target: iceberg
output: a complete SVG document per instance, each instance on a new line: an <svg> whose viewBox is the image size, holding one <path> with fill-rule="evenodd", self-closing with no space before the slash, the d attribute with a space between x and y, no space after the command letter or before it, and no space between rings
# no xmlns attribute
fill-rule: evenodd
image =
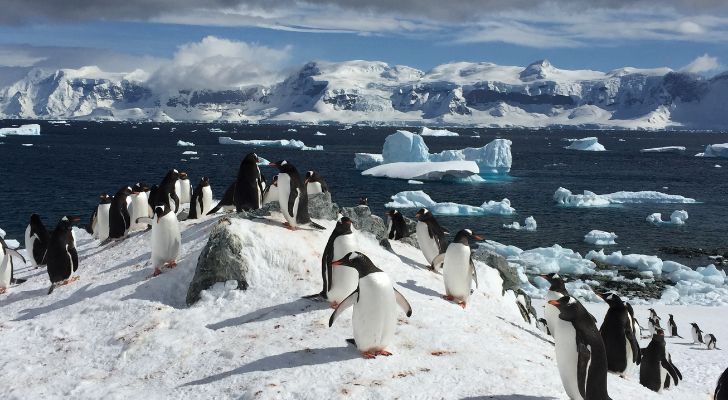
<svg viewBox="0 0 728 400"><path fill-rule="evenodd" d="M228 145L244 145L258 147L267 147L290 148L302 150L315 150L320 151L325 150L321 144L314 147L308 147L301 141L292 139L290 140L283 139L279 140L236 140L229 137L218 137L219 144Z"/></svg>
<svg viewBox="0 0 728 400"><path fill-rule="evenodd" d="M225 133L225 131L221 129L217 128L211 128L210 127L209 132L214 133Z"/></svg>
<svg viewBox="0 0 728 400"><path fill-rule="evenodd" d="M676 225L684 225L689 216L687 210L677 210L672 213L670 217L670 221L663 221L661 213L655 213L651 214L646 218L647 222L657 225L669 224Z"/></svg>
<svg viewBox="0 0 728 400"><path fill-rule="evenodd" d="M484 202L481 206L472 206L449 202L439 203L431 199L429 195L422 191L404 191L391 196L392 201L385 204L386 208L427 208L435 214L440 215L466 216L487 215L493 214L498 215L510 215L515 213L515 209L511 207L510 201L506 198L499 202L493 201Z"/></svg>
<svg viewBox="0 0 728 400"><path fill-rule="evenodd" d="M579 275L595 273L596 266L593 262L582 257L579 253L556 244L551 247L543 247L524 251L519 254L517 260L510 260L522 265L531 273L541 274L557 273Z"/></svg>
<svg viewBox="0 0 728 400"><path fill-rule="evenodd" d="M383 147L382 155L383 159L383 163L408 162L424 162L429 161L429 150L421 136L408 131L398 130L397 132L386 137Z"/></svg>
<svg viewBox="0 0 728 400"><path fill-rule="evenodd" d="M422 136L437 136L441 137L446 136L459 136L459 134L455 132L444 129L431 129L426 127L422 127L420 134Z"/></svg>
<svg viewBox="0 0 728 400"><path fill-rule="evenodd" d="M40 135L41 128L39 124L27 124L17 127L12 127L0 128L0 138L12 135L25 136L36 136Z"/></svg>
<svg viewBox="0 0 728 400"><path fill-rule="evenodd" d="M512 222L514 223L508 224L503 224L503 227L507 229L519 230L530 231L537 231L537 223L535 219L531 216L530 216L525 219L523 226L517 221Z"/></svg>
<svg viewBox="0 0 728 400"><path fill-rule="evenodd" d="M556 191L553 197L557 204L574 207L606 207L611 205L611 202L606 198L602 196L586 190L581 194L574 194L569 190L562 187L559 187Z"/></svg>
<svg viewBox="0 0 728 400"><path fill-rule="evenodd" d="M696 154L696 156L701 157L717 157L728 158L728 143L724 143L718 144L707 145L703 153Z"/></svg>
<svg viewBox="0 0 728 400"><path fill-rule="evenodd" d="M669 146L665 147L649 148L640 150L640 152L646 153L653 152L666 153L664 152L675 153L681 153L686 151L686 147L682 146Z"/></svg>
<svg viewBox="0 0 728 400"><path fill-rule="evenodd" d="M593 230L584 236L584 242L600 246L613 245L616 244L615 240L618 236L612 232L608 232L597 230Z"/></svg>
<svg viewBox="0 0 728 400"><path fill-rule="evenodd" d="M357 170L363 170L367 169L383 164L383 158L381 154L365 153L355 153L354 163Z"/></svg>
<svg viewBox="0 0 728 400"><path fill-rule="evenodd" d="M585 259L592 260L596 260L611 265L622 266L639 271L646 277L654 277L662 274L663 261L659 257L639 254L631 254L623 255L621 251L614 252L607 256L603 249L597 252L592 250L586 254Z"/></svg>
<svg viewBox="0 0 728 400"><path fill-rule="evenodd" d="M178 140L177 145L178 146L186 146L190 147L195 146L195 144L191 142L181 141L183 140Z"/></svg>
<svg viewBox="0 0 728 400"><path fill-rule="evenodd" d="M567 149L585 151L606 151L605 147L599 143L597 137L589 137L581 139L573 139L571 144L565 148Z"/></svg>
<svg viewBox="0 0 728 400"><path fill-rule="evenodd" d="M328 134L318 131L313 135L316 136L325 136Z"/></svg>
<svg viewBox="0 0 728 400"><path fill-rule="evenodd" d="M471 161L451 161L449 162L398 162L385 164L373 167L362 172L362 175L369 176L402 179L409 180L436 180L465 178L479 173L479 169L476 163Z"/></svg>
<svg viewBox="0 0 728 400"><path fill-rule="evenodd" d="M195 151L185 151L181 154L186 155L197 155L197 152Z"/></svg>
<svg viewBox="0 0 728 400"><path fill-rule="evenodd" d="M600 195L586 190L581 194L574 194L569 190L559 186L553 197L556 202L560 205L575 207L605 207L617 204L626 204L649 203L653 204L690 203L698 203L695 199L685 197L678 195L672 195L654 191L642 191L638 192L624 191Z"/></svg>
<svg viewBox="0 0 728 400"><path fill-rule="evenodd" d="M424 184L424 182L416 180L408 180L407 184L413 184L420 185Z"/></svg>
<svg viewBox="0 0 728 400"><path fill-rule="evenodd" d="M479 148L467 148L459 150L446 150L436 154L430 155L430 161L447 161L460 160L475 161L479 166L481 173L498 174L502 175L508 173L512 167L511 141L506 139L496 139L484 146Z"/></svg>

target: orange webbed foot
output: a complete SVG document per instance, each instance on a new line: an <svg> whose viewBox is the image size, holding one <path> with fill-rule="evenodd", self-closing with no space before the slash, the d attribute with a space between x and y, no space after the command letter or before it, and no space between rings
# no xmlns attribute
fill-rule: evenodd
<svg viewBox="0 0 728 400"><path fill-rule="evenodd" d="M375 352L375 355L378 355L387 356L387 357L392 355L392 353L385 350L380 350Z"/></svg>
<svg viewBox="0 0 728 400"><path fill-rule="evenodd" d="M367 351L366 352L362 352L362 357L366 359L374 359L376 356L375 352Z"/></svg>

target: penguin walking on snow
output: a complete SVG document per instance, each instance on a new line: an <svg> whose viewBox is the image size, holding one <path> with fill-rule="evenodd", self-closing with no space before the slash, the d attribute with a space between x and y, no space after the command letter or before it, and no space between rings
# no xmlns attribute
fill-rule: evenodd
<svg viewBox="0 0 728 400"><path fill-rule="evenodd" d="M127 206L127 198L132 192L131 187L122 187L116 193L111 202L109 212L109 239L116 239L123 238L131 225L131 221Z"/></svg>
<svg viewBox="0 0 728 400"><path fill-rule="evenodd" d="M600 329L600 333L605 345L608 363L608 371L618 373L623 378L627 376L634 364L640 365L640 348L638 340L633 329L632 321L625 305L621 298L613 293L608 293L604 294L595 292L597 295L608 303L609 307Z"/></svg>
<svg viewBox="0 0 728 400"><path fill-rule="evenodd" d="M713 400L728 400L728 367L722 374L719 379L715 390Z"/></svg>
<svg viewBox="0 0 728 400"><path fill-rule="evenodd" d="M86 231L91 234L94 239L98 239L102 242L108 239L110 226L109 219L110 208L113 198L106 193L102 193L99 197L99 202L92 215L90 224L86 227Z"/></svg>
<svg viewBox="0 0 728 400"><path fill-rule="evenodd" d="M409 318L413 313L409 302L392 286L391 280L387 274L375 266L369 258L360 252L353 252L332 263L334 267L341 265L348 265L357 270L359 276L357 289L341 302L331 316L329 322L329 328L340 314L348 308L353 306L352 322L355 344L365 359L373 358L379 355L388 356L392 354L386 349L393 339L397 322L397 305L403 309Z"/></svg>
<svg viewBox="0 0 728 400"><path fill-rule="evenodd" d="M678 330L672 314L669 314L668 327L671 337L676 337L683 338L678 334Z"/></svg>
<svg viewBox="0 0 728 400"><path fill-rule="evenodd" d="M408 227L403 215L397 210L390 210L386 213L389 217L389 221L388 238L391 240L400 240L405 237L409 237Z"/></svg>
<svg viewBox="0 0 728 400"><path fill-rule="evenodd" d="M437 266L434 265L433 262L437 256L445 252L447 247L445 236L449 232L441 227L432 213L428 209L424 208L415 213L418 221L416 225L416 233L418 244L425 258L430 265L431 269L435 270Z"/></svg>
<svg viewBox="0 0 728 400"><path fill-rule="evenodd" d="M640 384L655 392L659 392L670 387L672 382L676 386L682 378L682 375L672 362L671 358L666 350L663 329L658 329L647 347L642 350L642 358L640 370Z"/></svg>
<svg viewBox="0 0 728 400"><path fill-rule="evenodd" d="M79 218L65 216L61 218L56 227L51 233L47 253L47 270L51 285L48 292L49 296L56 286L61 286L76 281L78 277L72 277L78 268L78 254L75 245L75 236L72 230L73 223L78 221Z"/></svg>
<svg viewBox="0 0 728 400"><path fill-rule="evenodd" d="M266 187L263 193L263 204L267 204L273 202L278 202L278 176L276 173L273 177L270 185Z"/></svg>
<svg viewBox="0 0 728 400"><path fill-rule="evenodd" d="M358 247L356 237L353 230L352 221L347 217L342 217L337 223L328 240L322 256L322 268L323 288L320 294L323 298L328 300L333 308L337 307L348 295L355 291L358 285L359 277L358 271L354 267L347 265L339 265L334 268L332 263L336 260L342 259L345 255L356 251Z"/></svg>
<svg viewBox="0 0 728 400"><path fill-rule="evenodd" d="M555 341L556 359L563 384L567 394L572 400L610 400L607 389L607 372L608 365L605 347L592 316L579 301L567 295L557 300L551 300L547 303L559 309L559 319L568 322L569 326L561 331L554 337Z"/></svg>
<svg viewBox="0 0 728 400"><path fill-rule="evenodd" d="M191 202L192 190L192 185L186 172L180 172L178 180L175 183L175 192L179 199L180 204L186 204Z"/></svg>
<svg viewBox="0 0 728 400"><path fill-rule="evenodd" d="M705 343L704 342L702 334L703 332L696 323L691 323L691 331L693 340L693 344L701 343Z"/></svg>
<svg viewBox="0 0 728 400"><path fill-rule="evenodd" d="M716 349L717 344L717 340L715 336L712 334L707 334L705 337L705 344L707 349L709 350Z"/></svg>
<svg viewBox="0 0 728 400"><path fill-rule="evenodd" d="M39 215L34 213L31 216L29 225L26 227L25 236L25 247L31 263L34 268L37 268L46 264L46 254L49 238L49 234L42 221Z"/></svg>
<svg viewBox="0 0 728 400"><path fill-rule="evenodd" d="M472 259L470 244L470 240L483 240L480 236L474 235L470 229L463 229L457 233L452 243L448 246L444 256L443 267L443 279L445 287L445 294L443 298L449 301L455 301L464 309L466 307L471 291L471 281L474 281L476 288L478 287L477 272Z"/></svg>
<svg viewBox="0 0 728 400"><path fill-rule="evenodd" d="M168 205L167 207L156 206L154 218L142 218L139 222L148 223L152 225L151 240L151 262L154 269L153 276L157 276L162 273L161 267L173 268L177 266L176 262L179 255L181 244L181 235L177 218Z"/></svg>
<svg viewBox="0 0 728 400"><path fill-rule="evenodd" d="M295 230L298 225L305 224L309 224L318 229L324 229L320 225L313 223L310 218L308 210L308 197L306 189L296 168L290 163L284 160L269 164L279 169L278 180L278 199L281 211L286 221L284 224L288 229Z"/></svg>
<svg viewBox="0 0 728 400"><path fill-rule="evenodd" d="M324 193L329 191L327 184L321 176L317 171L307 171L305 176L305 180L306 190L308 195L312 195L320 193Z"/></svg>
<svg viewBox="0 0 728 400"><path fill-rule="evenodd" d="M656 315L651 315L648 319L648 326L650 334L652 335L656 334L657 330L661 330L662 328L660 322L660 317L655 314Z"/></svg>
<svg viewBox="0 0 728 400"><path fill-rule="evenodd" d="M14 271L13 256L21 260L25 265L26 261L24 257L14 249L9 248L3 238L0 238L0 294L4 294L11 285L18 285L26 281L26 279L14 278Z"/></svg>
<svg viewBox="0 0 728 400"><path fill-rule="evenodd" d="M536 324L537 328L547 335L551 335L546 319L542 318L539 318L536 322Z"/></svg>
<svg viewBox="0 0 728 400"><path fill-rule="evenodd" d="M188 219L196 219L206 215L212 208L212 191L207 177L203 177L193 191L190 203L190 207Z"/></svg>
<svg viewBox="0 0 728 400"><path fill-rule="evenodd" d="M139 218L148 217L150 216L149 212L148 201L146 190L148 190L147 184L137 183L131 188L132 191L130 195L131 201L128 208L128 212L130 216L130 224L129 231L142 230L147 228L147 225L135 223Z"/></svg>

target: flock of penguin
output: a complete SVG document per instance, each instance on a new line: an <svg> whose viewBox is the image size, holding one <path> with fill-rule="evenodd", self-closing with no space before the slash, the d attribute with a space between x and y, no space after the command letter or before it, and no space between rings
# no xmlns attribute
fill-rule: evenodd
<svg viewBox="0 0 728 400"><path fill-rule="evenodd" d="M208 178L204 176L193 189L186 173L170 169L159 184L150 187L141 183L120 188L113 197L102 193L86 230L103 244L123 239L131 232L150 229L151 264L154 269L152 276L160 275L163 268L174 268L181 248L180 220L195 219L224 210L249 211L259 209L266 203L278 201L287 229L295 230L302 225L325 229L311 220L308 211L308 195L329 191L325 181L316 171L310 171L302 178L295 166L285 160L267 164L279 170L269 186L259 168L262 160L254 153L248 153L241 162L236 179L227 189L221 201L213 207L213 197ZM615 293L596 293L610 305L601 327L597 329L596 320L577 299L569 295L561 277L552 274L543 276L550 284L543 318L538 320L537 326L554 337L558 370L566 392L572 400L607 400L607 372L617 373L624 378L634 366L640 366L640 384L657 392L678 384L682 377L665 346L664 333L656 313L651 309L649 328L652 338L647 348L641 349L637 339L642 330L629 303L622 301ZM395 289L389 276L359 250L351 219L340 216L325 246L321 262L323 288L320 293L303 297L328 301L335 310L328 321L330 327L345 309L353 308L352 320L354 339L349 339L366 358L391 355L387 348L394 337L398 306L410 317L413 309L403 295ZM416 236L418 244L431 270L441 272L445 289L444 298L465 308L478 281L470 247L471 241L483 239L468 229L461 229L449 244L445 238L448 233L429 210L422 208L416 214ZM25 233L26 252L33 267L46 266L51 284L48 295L58 286L77 280L78 258L72 226L81 218L64 215L51 233L46 230L39 215L33 213ZM0 293L25 280L13 278L13 257L26 261L16 249L12 249L0 238L2 262L0 266ZM407 222L399 210L390 210L388 236L391 241L409 237ZM692 323L693 343L705 343L709 349L716 348L716 338L712 335L703 336L699 327ZM716 390L716 399L725 400L728 396L728 373L724 373ZM677 336L677 327L671 314L667 328L671 336ZM189 202L187 216L180 207Z"/></svg>

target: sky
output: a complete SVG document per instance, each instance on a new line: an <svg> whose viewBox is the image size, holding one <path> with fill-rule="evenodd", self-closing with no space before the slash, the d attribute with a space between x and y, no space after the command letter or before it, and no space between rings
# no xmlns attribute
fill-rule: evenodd
<svg viewBox="0 0 728 400"><path fill-rule="evenodd" d="M102 71L118 73L159 86L174 87L191 81L207 87L230 87L277 81L308 61L374 60L426 70L455 60L525 66L544 57L558 68L608 70L629 66L643 68L665 67L711 76L727 69L728 57L728 2L721 0L569 0L536 2L531 0L341 0L251 0L212 0L204 2L185 0L0 0L0 85L6 85L26 75L34 67L50 69L98 66Z"/></svg>

